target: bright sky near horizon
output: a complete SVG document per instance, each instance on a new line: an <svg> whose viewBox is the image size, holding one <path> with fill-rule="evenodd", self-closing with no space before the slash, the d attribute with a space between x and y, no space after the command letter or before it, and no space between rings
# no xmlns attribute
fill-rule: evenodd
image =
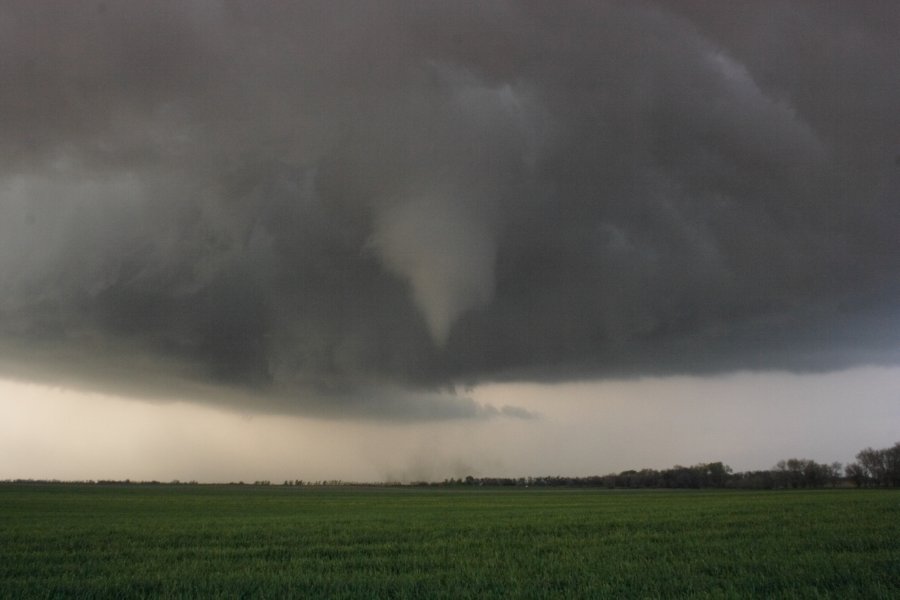
<svg viewBox="0 0 900 600"><path fill-rule="evenodd" d="M737 470L767 469L785 457L811 458L820 462L849 462L864 446L885 447L896 443L900 429L900 368L863 368L822 375L742 374L704 379L687 377L614 382L547 385L488 385L472 391L475 399L497 405L513 402L539 414L535 419L492 418L403 424L258 414L184 402L136 400L10 381L0 381L0 478L173 480L212 482L274 480L416 481L466 476L600 475L632 468L660 468L721 460Z"/></svg>

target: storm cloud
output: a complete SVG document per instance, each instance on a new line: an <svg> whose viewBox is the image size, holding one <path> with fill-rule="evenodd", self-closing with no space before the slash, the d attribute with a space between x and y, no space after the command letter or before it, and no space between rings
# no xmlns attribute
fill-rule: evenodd
<svg viewBox="0 0 900 600"><path fill-rule="evenodd" d="M172 395L302 413L415 419L531 415L519 408L479 405L455 390L490 381L536 381L755 370L815 371L900 362L900 11L895 2L487 2L63 1L10 0L0 4L0 365L5 376L137 393Z"/></svg>

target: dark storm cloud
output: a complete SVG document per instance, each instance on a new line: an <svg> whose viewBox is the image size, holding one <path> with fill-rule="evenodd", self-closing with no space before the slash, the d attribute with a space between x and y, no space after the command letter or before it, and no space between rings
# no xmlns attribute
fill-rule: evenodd
<svg viewBox="0 0 900 600"><path fill-rule="evenodd" d="M481 406L451 392L454 386L501 379L531 380L753 369L818 370L897 361L900 278L900 146L900 12L895 3L781 2L359 2L3 2L0 11L0 345L6 374L157 394L259 398L281 410L392 417L529 416L517 408Z"/></svg>

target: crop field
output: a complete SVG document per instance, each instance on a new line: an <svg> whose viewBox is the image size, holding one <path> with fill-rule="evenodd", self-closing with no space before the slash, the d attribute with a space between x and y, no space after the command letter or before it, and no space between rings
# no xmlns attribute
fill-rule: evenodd
<svg viewBox="0 0 900 600"><path fill-rule="evenodd" d="M459 598L783 597L900 598L900 492L872 490L735 492L494 489L238 486L96 486L0 484L0 598L208 597Z"/></svg>

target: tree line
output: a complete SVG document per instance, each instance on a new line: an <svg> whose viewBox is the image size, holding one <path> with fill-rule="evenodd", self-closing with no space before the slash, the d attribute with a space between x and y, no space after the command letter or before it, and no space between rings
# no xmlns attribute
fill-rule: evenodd
<svg viewBox="0 0 900 600"><path fill-rule="evenodd" d="M688 467L677 465L668 469L658 470L654 469L628 470L615 474L575 477L550 476L511 478L481 477L450 478L436 485L449 486L586 487L601 487L611 489L634 489L638 488L679 489L726 488L737 489L793 489L847 486L866 487L900 487L900 441L891 447L882 449L865 448L856 455L856 461L843 468L840 462L827 464L808 459L792 458L778 461L774 467L768 470L736 472L722 462L704 463Z"/></svg>
<svg viewBox="0 0 900 600"><path fill-rule="evenodd" d="M768 470L737 472L721 462L703 463L688 467L677 465L671 468L660 470L652 469L628 470L613 474L578 477L552 476L508 478L467 476L463 478L451 478L438 482L405 482L355 483L338 480L316 481L286 480L283 486L379 486L432 486L439 487L462 486L523 487L590 487L614 489L700 489L711 488L734 489L791 489L837 487L900 487L900 441L890 447L881 449L866 448L857 453L856 461L843 467L839 462L827 464L808 459L792 458L778 461L774 467ZM96 480L75 481L17 479L0 481L0 483L29 483L115 485L197 485L197 481L183 482L175 479L169 482L120 480ZM270 480L259 480L252 483L232 482L228 485L270 486Z"/></svg>

